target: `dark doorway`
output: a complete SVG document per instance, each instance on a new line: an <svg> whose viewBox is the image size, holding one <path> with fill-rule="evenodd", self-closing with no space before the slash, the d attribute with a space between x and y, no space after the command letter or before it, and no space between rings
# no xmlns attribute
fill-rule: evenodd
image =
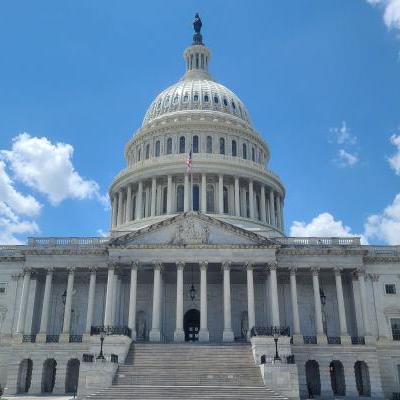
<svg viewBox="0 0 400 400"><path fill-rule="evenodd" d="M331 385L333 393L336 396L345 396L345 381L344 370L343 366L341 362L337 360L335 360L330 363L330 371Z"/></svg>
<svg viewBox="0 0 400 400"><path fill-rule="evenodd" d="M196 309L191 309L185 313L184 320L185 341L198 341L198 336L200 328L200 312Z"/></svg>
<svg viewBox="0 0 400 400"><path fill-rule="evenodd" d="M19 368L17 386L17 392L20 393L25 393L29 392L29 389L31 385L31 381L33 364L31 359L25 359L20 363Z"/></svg>
<svg viewBox="0 0 400 400"><path fill-rule="evenodd" d="M80 361L77 359L70 359L68 362L67 366L66 379L66 388L65 392L68 393L77 393L79 375Z"/></svg>
<svg viewBox="0 0 400 400"><path fill-rule="evenodd" d="M314 360L308 360L305 365L306 371L306 377L307 387L309 398L313 398L315 396L320 396L321 392L321 384L320 379L319 364Z"/></svg>
<svg viewBox="0 0 400 400"><path fill-rule="evenodd" d="M368 366L367 365L364 361L357 361L354 367L356 384L359 396L365 396L369 397L371 394L370 382Z"/></svg>
<svg viewBox="0 0 400 400"><path fill-rule="evenodd" d="M57 362L53 359L48 359L44 362L43 366L42 377L42 393L52 393L54 388L56 375L56 370Z"/></svg>

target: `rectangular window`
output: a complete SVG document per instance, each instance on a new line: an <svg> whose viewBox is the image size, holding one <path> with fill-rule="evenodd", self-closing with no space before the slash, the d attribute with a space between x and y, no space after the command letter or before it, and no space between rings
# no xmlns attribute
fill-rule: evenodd
<svg viewBox="0 0 400 400"><path fill-rule="evenodd" d="M392 318L391 321L391 325L393 340L400 341L400 318Z"/></svg>
<svg viewBox="0 0 400 400"><path fill-rule="evenodd" d="M6 294L6 290L7 284L5 283L0 283L0 295Z"/></svg>
<svg viewBox="0 0 400 400"><path fill-rule="evenodd" d="M390 294L391 295L396 294L396 285L394 284L385 284L385 292L386 294Z"/></svg>

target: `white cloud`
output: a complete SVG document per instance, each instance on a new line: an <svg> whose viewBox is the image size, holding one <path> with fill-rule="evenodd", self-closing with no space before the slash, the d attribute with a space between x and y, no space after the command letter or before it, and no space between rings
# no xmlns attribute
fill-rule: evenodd
<svg viewBox="0 0 400 400"><path fill-rule="evenodd" d="M337 160L339 165L339 166L344 167L348 167L346 166L352 167L360 160L356 154L352 154L341 148L338 152L339 159Z"/></svg>
<svg viewBox="0 0 400 400"><path fill-rule="evenodd" d="M109 232L107 231L102 230L104 229L97 229L97 231L96 232L99 237L109 237Z"/></svg>
<svg viewBox="0 0 400 400"><path fill-rule="evenodd" d="M390 245L400 245L400 193L395 196L395 197L392 203L384 209L384 211L380 214L369 216L364 226L365 234L366 237L381 240Z"/></svg>
<svg viewBox="0 0 400 400"><path fill-rule="evenodd" d="M73 148L70 144L62 143L58 143L54 144L45 137L33 137L26 133L21 133L13 139L12 149L8 151L2 151L1 154L5 160L9 162L9 166L16 179L22 182L29 187L34 189L46 195L52 205L57 205L67 198L76 199L90 199L95 198L107 205L107 197L100 194L99 186L94 180L87 180L80 176L72 164Z"/></svg>
<svg viewBox="0 0 400 400"><path fill-rule="evenodd" d="M383 16L384 22L386 26L390 29L400 29L400 0L367 0L368 3L374 6L378 6L382 7L384 11Z"/></svg>
<svg viewBox="0 0 400 400"><path fill-rule="evenodd" d="M397 152L392 156L388 158L388 162L389 162L391 168L395 171L396 175L400 175L400 134L398 135L392 135L390 139L391 143L395 146L397 147Z"/></svg>
<svg viewBox="0 0 400 400"><path fill-rule="evenodd" d="M350 129L347 125L346 121L343 121L341 126L339 127L331 128L330 131L334 136L335 140L338 145L355 145L357 142L357 137L352 134Z"/></svg>

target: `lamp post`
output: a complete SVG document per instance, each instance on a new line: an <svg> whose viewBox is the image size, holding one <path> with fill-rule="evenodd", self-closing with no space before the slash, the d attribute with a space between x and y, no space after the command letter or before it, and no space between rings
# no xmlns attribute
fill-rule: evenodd
<svg viewBox="0 0 400 400"><path fill-rule="evenodd" d="M100 337L101 347L99 357L98 355L97 359L100 360L104 361L105 359L105 358L103 354L103 344L105 336L105 333L103 329L100 333Z"/></svg>
<svg viewBox="0 0 400 400"><path fill-rule="evenodd" d="M281 359L278 353L278 345L279 333L277 329L274 330L274 336L273 334L275 345L275 351L274 362L281 361Z"/></svg>

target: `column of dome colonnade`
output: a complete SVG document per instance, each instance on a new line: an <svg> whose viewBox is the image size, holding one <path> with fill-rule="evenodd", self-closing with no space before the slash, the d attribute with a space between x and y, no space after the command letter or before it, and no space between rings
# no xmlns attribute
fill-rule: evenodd
<svg viewBox="0 0 400 400"><path fill-rule="evenodd" d="M342 281L343 272L352 273L359 280L362 325L366 342L373 342L367 312L367 300L365 292L365 272L363 268L354 269L337 266L323 270L316 266L304 267L279 267L278 263L254 264L247 262L240 263L229 260L223 260L219 263L222 273L223 334L223 341L229 342L234 340L232 325L231 281L230 276L232 268L240 269L246 272L247 299L249 330L257 324L254 288L254 270L263 270L269 272L269 298L265 300L270 308L270 321L273 326L280 326L280 318L278 289L279 275L289 273L290 281L293 341L298 344L313 337L302 337L297 290L297 278L300 273L313 288L315 324L316 330L313 343L326 344L329 338L324 327L321 299L320 280L321 270L325 274L331 273L335 276L336 298L338 310L340 336L331 338L336 340L338 344L348 344L352 342L348 331ZM163 340L162 334L161 295L162 286L163 262L157 261L151 264L133 261L129 263L110 262L107 267L93 266L83 268L71 267L62 270L52 267L46 268L41 314L40 329L36 338L38 342L45 344L49 329L49 307L54 276L59 272L63 277L67 271L67 286L63 327L60 337L61 342L70 342L71 320L71 309L75 275L82 273L89 276L87 311L84 337L90 335L95 307L96 277L98 271L107 272L106 298L104 316L104 327L111 332L119 332L116 326L116 306L118 294L118 286L122 272L130 272L128 314L128 326L131 331L132 339L136 340L136 302L138 283L138 271L142 268L152 268L154 272L153 279L152 321L149 339L153 341ZM184 271L186 262L179 260L176 264L176 316L174 340L178 342L185 340L183 321L184 299ZM208 292L207 277L210 264L205 260L198 263L200 274L200 324L199 341L209 341L207 296ZM15 333L16 337L26 335L25 326L32 325L26 321L27 309L27 299L32 273L43 274L43 269L36 271L27 267L24 271L19 311Z"/></svg>
<svg viewBox="0 0 400 400"><path fill-rule="evenodd" d="M118 229L122 226L127 227L129 223L143 219L189 211L199 211L203 213L224 215L255 220L262 224L269 225L280 231L284 230L283 210L284 204L284 194L266 183L245 177L208 173L196 172L191 175L186 173L162 175L126 184L111 194L112 220L112 229Z"/></svg>

